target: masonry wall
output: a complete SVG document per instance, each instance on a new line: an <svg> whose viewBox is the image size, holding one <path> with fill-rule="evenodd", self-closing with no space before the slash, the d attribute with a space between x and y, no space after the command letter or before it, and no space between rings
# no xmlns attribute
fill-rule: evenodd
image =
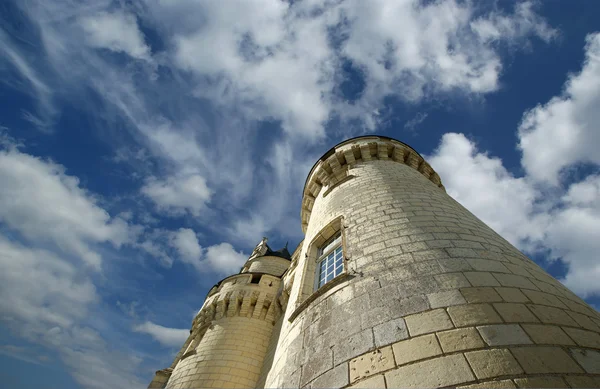
<svg viewBox="0 0 600 389"><path fill-rule="evenodd" d="M245 273L226 278L209 296L193 322L191 335L173 364L170 378L166 381L163 374L157 374L150 387L174 389L193 388L222 388L226 387L247 388L256 388L269 343L272 337L273 327L280 315L280 308L276 300L276 294L281 281L279 277L263 274ZM259 283L251 283L253 275L260 277Z"/></svg>
<svg viewBox="0 0 600 389"><path fill-rule="evenodd" d="M348 172L355 177L341 183L324 197L325 186L315 199L275 354L265 383L266 387L502 387L600 387L600 315L484 224L415 168L382 155L378 160L376 151L370 160L356 161ZM303 278L313 276L304 272L308 245L326 225L339 216L344 217L349 276L345 281L318 297L298 313Z"/></svg>

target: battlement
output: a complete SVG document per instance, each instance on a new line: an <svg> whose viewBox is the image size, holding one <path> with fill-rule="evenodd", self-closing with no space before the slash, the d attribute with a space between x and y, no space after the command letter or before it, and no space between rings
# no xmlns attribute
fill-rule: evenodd
<svg viewBox="0 0 600 389"><path fill-rule="evenodd" d="M420 154L406 144L391 138L380 136L364 136L347 140L336 145L321 157L310 171L304 187L302 202L301 215L302 230L306 233L306 229L308 225L315 200L324 187L326 191L325 195L335 187L353 177L348 171L356 164L374 160L389 160L401 163L411 167L418 171L432 182L443 190L445 189L439 176Z"/></svg>

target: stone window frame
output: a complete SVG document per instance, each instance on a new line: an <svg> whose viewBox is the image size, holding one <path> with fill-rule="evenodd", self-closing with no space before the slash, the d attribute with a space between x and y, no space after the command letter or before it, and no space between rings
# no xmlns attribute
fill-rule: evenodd
<svg viewBox="0 0 600 389"><path fill-rule="evenodd" d="M317 250L318 255L316 260L316 264L314 280L314 285L313 292L323 287L345 271L344 255L341 230L339 230L325 242L318 247ZM333 277L328 282L325 278L323 284L319 285L321 281L321 275L323 271L321 268L321 263L331 261L333 262ZM335 264L336 260L335 256L338 249L341 249L341 257L342 261L341 266L342 267L339 273L337 273L337 267ZM328 270L325 270L325 274L327 274ZM340 242L337 242L338 238Z"/></svg>
<svg viewBox="0 0 600 389"><path fill-rule="evenodd" d="M328 223L313 239L308 246L305 255L304 270L300 287L299 295L296 307L288 319L291 322L307 307L318 298L336 286L348 280L351 276L349 272L347 242L344 224L344 216L338 216ZM315 289L317 282L317 264L321 258L318 251L328 240L339 232L341 235L341 241L343 264L342 272L331 280L323 285L319 288Z"/></svg>

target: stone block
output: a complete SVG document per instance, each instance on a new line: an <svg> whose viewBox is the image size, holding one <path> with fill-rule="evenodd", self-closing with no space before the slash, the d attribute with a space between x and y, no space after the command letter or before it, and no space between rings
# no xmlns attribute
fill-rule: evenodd
<svg viewBox="0 0 600 389"><path fill-rule="evenodd" d="M461 288L460 290L467 302L472 303L497 302L502 301L501 296L497 293L495 289L491 287L473 287L471 288Z"/></svg>
<svg viewBox="0 0 600 389"><path fill-rule="evenodd" d="M562 378L549 376L550 377L534 377L518 378L514 380L518 388L567 388L569 387Z"/></svg>
<svg viewBox="0 0 600 389"><path fill-rule="evenodd" d="M483 339L489 346L495 346L525 344L531 344L533 343L522 328L518 325L514 324L489 325L476 327Z"/></svg>
<svg viewBox="0 0 600 389"><path fill-rule="evenodd" d="M569 385L573 388L600 388L600 377L594 378L586 376L566 376L565 379Z"/></svg>
<svg viewBox="0 0 600 389"><path fill-rule="evenodd" d="M446 250L451 257L466 258L477 258L477 255L475 251L469 248L447 248Z"/></svg>
<svg viewBox="0 0 600 389"><path fill-rule="evenodd" d="M437 308L465 304L466 302L459 290L451 290L429 294L427 296L431 308Z"/></svg>
<svg viewBox="0 0 600 389"><path fill-rule="evenodd" d="M591 318L584 314L579 313L570 311L566 311L581 327L590 330L598 332L600 332L600 328ZM572 304L570 305L574 305L576 304Z"/></svg>
<svg viewBox="0 0 600 389"><path fill-rule="evenodd" d="M454 327L448 315L444 309L436 309L431 311L413 315L405 317L405 321L411 336L415 336L424 334L449 329Z"/></svg>
<svg viewBox="0 0 600 389"><path fill-rule="evenodd" d="M471 286L465 276L461 273L448 273L444 274L435 275L434 277L441 289L456 289L464 287L468 287Z"/></svg>
<svg viewBox="0 0 600 389"><path fill-rule="evenodd" d="M539 290L530 280L525 277L517 275L509 274L495 273L494 276L497 279L501 286L509 287L524 288L528 289Z"/></svg>
<svg viewBox="0 0 600 389"><path fill-rule="evenodd" d="M354 359L349 362L350 382L354 382L361 379L371 376L375 374L389 370L395 367L394 356L392 352L392 348L388 346L362 355ZM333 387L330 384L329 387Z"/></svg>
<svg viewBox="0 0 600 389"><path fill-rule="evenodd" d="M536 304L552 306L560 308L567 308L557 297L551 294L546 293L537 291L524 289L522 292L534 303Z"/></svg>
<svg viewBox="0 0 600 389"><path fill-rule="evenodd" d="M505 322L512 323L539 322L536 316L531 313L525 304L511 303L494 303L494 307L498 312Z"/></svg>
<svg viewBox="0 0 600 389"><path fill-rule="evenodd" d="M314 380L311 384L311 388L340 388L345 386L349 384L348 371L348 363L343 363L326 372Z"/></svg>
<svg viewBox="0 0 600 389"><path fill-rule="evenodd" d="M516 288L502 287L496 287L495 289L499 294L505 302L524 303L530 301L520 290Z"/></svg>
<svg viewBox="0 0 600 389"><path fill-rule="evenodd" d="M398 318L381 324L373 328L374 335L375 339L375 346L379 347L383 346L408 338L408 331L404 319Z"/></svg>
<svg viewBox="0 0 600 389"><path fill-rule="evenodd" d="M584 368L587 373L596 374L600 374L600 352L598 351L586 349L570 349L571 353L577 362Z"/></svg>
<svg viewBox="0 0 600 389"><path fill-rule="evenodd" d="M500 286L500 283L493 277L491 273L485 272L465 272L464 274L472 286Z"/></svg>
<svg viewBox="0 0 600 389"><path fill-rule="evenodd" d="M532 276L531 275L526 269L523 265L519 265L511 263L505 263L504 265L514 274L523 276L528 277Z"/></svg>
<svg viewBox="0 0 600 389"><path fill-rule="evenodd" d="M354 384L347 388L354 389L379 389L386 388L385 384L384 375L377 375L361 381Z"/></svg>
<svg viewBox="0 0 600 389"><path fill-rule="evenodd" d="M391 388L434 388L450 386L454 386L461 383L473 381L475 379L465 359L461 354L457 354L416 363L398 368L389 372L385 373L387 386ZM427 374L422 373L427 372Z"/></svg>
<svg viewBox="0 0 600 389"><path fill-rule="evenodd" d="M471 266L464 259L456 258L449 258L447 259L442 259L438 260L438 261L443 272L447 273L468 271L472 270Z"/></svg>
<svg viewBox="0 0 600 389"><path fill-rule="evenodd" d="M583 373L583 371L569 355L564 350L559 347L541 346L531 347L515 348L511 349L512 353L523 368L527 374L563 373Z"/></svg>
<svg viewBox="0 0 600 389"><path fill-rule="evenodd" d="M448 258L448 254L443 250L436 249L432 250L427 250L413 253L413 258L417 261L427 261L432 260L443 259ZM429 245L434 242L428 242L427 244Z"/></svg>
<svg viewBox="0 0 600 389"><path fill-rule="evenodd" d="M600 334L590 331L575 328L563 327L564 331L580 346L585 347L597 348L600 349Z"/></svg>
<svg viewBox="0 0 600 389"><path fill-rule="evenodd" d="M478 379L483 379L501 376L522 374L523 371L515 359L511 354L509 350L503 349L494 349L490 350L484 350L468 352L464 354Z"/></svg>
<svg viewBox="0 0 600 389"><path fill-rule="evenodd" d="M448 312L452 320L456 327L461 327L485 324L501 323L502 321L500 317L489 304L470 304L466 305L448 307Z"/></svg>
<svg viewBox="0 0 600 389"><path fill-rule="evenodd" d="M448 353L457 351L480 348L484 347L485 345L476 329L474 328L463 328L436 333L444 353Z"/></svg>
<svg viewBox="0 0 600 389"><path fill-rule="evenodd" d="M341 340L333 347L333 358L334 366L342 362L347 361L374 348L374 343L372 329L367 329Z"/></svg>
<svg viewBox="0 0 600 389"><path fill-rule="evenodd" d="M320 375L329 370L333 368L332 357L332 353L330 349L326 349L319 353L313 353L306 363L302 367L300 378L300 386L304 386Z"/></svg>
<svg viewBox="0 0 600 389"><path fill-rule="evenodd" d="M530 324L521 324L522 328L526 331L530 338L537 344L571 345L575 345L572 339L559 327L550 325Z"/></svg>
<svg viewBox="0 0 600 389"><path fill-rule="evenodd" d="M475 271L494 272L509 273L509 271L504 265L504 264L498 261L485 259L475 258L468 258L467 261Z"/></svg>
<svg viewBox="0 0 600 389"><path fill-rule="evenodd" d="M399 366L415 361L442 354L441 349L434 334L430 334L402 341L392 345L396 363Z"/></svg>
<svg viewBox="0 0 600 389"><path fill-rule="evenodd" d="M495 380L493 381L488 381L481 383L473 384L465 386L457 387L460 389L494 389L517 388L511 380Z"/></svg>
<svg viewBox="0 0 600 389"><path fill-rule="evenodd" d="M532 304L527 307L539 318L541 322L551 324L565 325L570 326L577 326L577 323L563 310L558 308L546 306Z"/></svg>

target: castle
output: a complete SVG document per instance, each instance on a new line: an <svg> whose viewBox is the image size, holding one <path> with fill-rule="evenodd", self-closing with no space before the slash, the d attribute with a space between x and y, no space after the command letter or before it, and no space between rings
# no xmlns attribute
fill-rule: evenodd
<svg viewBox="0 0 600 389"><path fill-rule="evenodd" d="M333 147L314 165L305 183L301 211L302 229L306 236L291 255L286 248L274 252L263 238L239 273L223 279L211 289L193 321L189 337L170 367L157 372L148 388L319 388L334 387L367 388L462 387L466 388L565 387L600 387L600 314L446 194L439 176L416 151L404 143L380 135L349 139Z"/></svg>

